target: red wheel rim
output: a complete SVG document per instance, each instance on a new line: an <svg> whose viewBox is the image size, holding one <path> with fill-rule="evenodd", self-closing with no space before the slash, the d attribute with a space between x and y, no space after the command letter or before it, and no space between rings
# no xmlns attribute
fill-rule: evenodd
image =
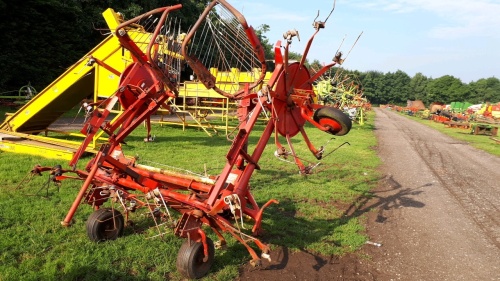
<svg viewBox="0 0 500 281"><path fill-rule="evenodd" d="M325 117L324 117L320 119L318 123L323 126L329 128L329 131L333 133L334 134L342 130L342 126L338 122L333 119Z"/></svg>

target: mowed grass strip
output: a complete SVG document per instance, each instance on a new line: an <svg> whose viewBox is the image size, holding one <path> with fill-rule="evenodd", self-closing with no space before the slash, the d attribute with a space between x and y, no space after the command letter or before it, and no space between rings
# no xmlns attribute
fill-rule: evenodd
<svg viewBox="0 0 500 281"><path fill-rule="evenodd" d="M162 238L151 238L157 234L151 221L140 215L132 214L131 218L136 225L126 228L124 236L116 240L103 243L92 243L86 235L85 223L92 211L91 206L81 205L74 218L74 225L66 228L60 225L83 182L72 180L64 180L60 188L48 183L48 174L34 177L28 184L19 185L34 165L51 166L59 164L68 169L66 161L46 159L28 155L0 152L0 250L0 280L182 280L175 267L176 258L182 240L169 232ZM314 174L305 176L299 174L295 164L277 159L274 155L274 139L270 140L259 163L262 169L255 172L251 179L252 193L260 206L273 197L281 203L269 206L264 215L262 240L274 247L284 246L294 251L305 250L324 255L340 255L357 250L367 239L364 233L362 212L355 212L362 198L367 198L379 178L377 168L380 163L375 150L376 140L373 134L373 112L363 126L355 124L348 135L336 138L308 125L307 130L312 141L318 148L324 144L326 155L343 143L348 142L320 161L312 157L300 135L293 139L294 148L305 164L321 162L314 170ZM126 155L139 157L139 163L160 168L176 167L201 174L217 175L225 164L225 156L231 144L224 136L209 137L201 130L190 128L184 131L179 126L165 126L153 125L153 132L156 137L155 142L144 143L145 128L137 128L126 140L123 150ZM238 268L250 260L250 256L244 247L226 233L229 246L224 250L217 250L214 265L204 280L234 280L238 275ZM265 124L259 122L250 138L250 152L258 139ZM80 160L79 167L83 167L90 158ZM215 237L208 228L207 232L215 242ZM252 222L245 222L249 227Z"/></svg>

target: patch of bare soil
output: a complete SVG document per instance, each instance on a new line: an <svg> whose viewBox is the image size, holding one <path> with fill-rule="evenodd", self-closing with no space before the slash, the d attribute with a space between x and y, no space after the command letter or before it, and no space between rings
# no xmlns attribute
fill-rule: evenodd
<svg viewBox="0 0 500 281"><path fill-rule="evenodd" d="M263 267L255 269L250 265L246 265L240 269L240 275L239 280L259 281L290 280L358 280L362 281L367 280L378 280L380 273L374 270L373 266L369 260L361 258L356 254L350 254L340 257L330 256L332 257L326 257L304 252L299 252L293 253L285 247L280 247L279 249L272 251L271 255L272 263L264 263Z"/></svg>
<svg viewBox="0 0 500 281"><path fill-rule="evenodd" d="M261 268L253 269L249 264L241 268L239 280L410 280L500 280L500 157L493 156L473 148L466 143L454 140L430 128L387 110L376 109L376 133L379 143L377 150L383 162L381 169L383 176L373 193L373 197L356 211L366 216L367 235L382 246L368 244L355 253L340 257L326 257L304 252L292 253L286 248L279 248L271 253L272 262L263 264Z"/></svg>

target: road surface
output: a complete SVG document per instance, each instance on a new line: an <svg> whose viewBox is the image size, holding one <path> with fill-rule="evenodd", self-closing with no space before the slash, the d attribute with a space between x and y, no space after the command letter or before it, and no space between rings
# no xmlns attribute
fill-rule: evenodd
<svg viewBox="0 0 500 281"><path fill-rule="evenodd" d="M383 161L382 172L384 176L376 193L376 215L371 216L368 227L371 240L382 243L382 247L372 247L373 260L376 268L381 274L378 280L500 280L500 157L493 156L471 147L467 143L453 139L435 130L389 110L377 108L375 124L379 155Z"/></svg>

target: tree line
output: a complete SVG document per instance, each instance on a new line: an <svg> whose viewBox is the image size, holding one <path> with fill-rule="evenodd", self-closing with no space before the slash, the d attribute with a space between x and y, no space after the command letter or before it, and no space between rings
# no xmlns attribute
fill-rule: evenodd
<svg viewBox="0 0 500 281"><path fill-rule="evenodd" d="M110 33L102 14L109 7L124 15L125 19L130 19L143 13L157 8L182 3L183 7L180 11L173 12L171 16L179 18L186 29L194 24L205 7L205 2L196 0L52 0L0 0L0 33L3 37L0 41L0 93L16 90L29 83L39 91L47 86L69 67L76 62L103 40Z"/></svg>
<svg viewBox="0 0 500 281"><path fill-rule="evenodd" d="M500 102L500 81L497 77L484 78L468 83L464 83L458 78L448 75L437 78L430 78L421 73L417 73L412 77L400 70L393 72L383 73L379 71L369 71L363 72L338 69L359 80L362 91L366 98L373 104L392 104L405 105L407 100L422 100L424 104L428 105L434 102L441 102L447 104L454 102L469 102L473 104L486 103L486 102L495 103Z"/></svg>
<svg viewBox="0 0 500 281"><path fill-rule="evenodd" d="M0 42L0 93L16 90L29 83L39 90L43 89L74 63L105 38L108 31L101 13L110 7L121 13L128 19L155 8L182 3L183 8L172 15L181 19L183 27L187 28L195 22L205 5L205 1L191 0L31 0L18 1L9 0L0 0L0 32L3 36ZM373 104L404 104L408 100L421 100L425 103L438 102L449 103L455 101L465 101L473 103L500 102L500 80L494 77L486 78L470 83L463 83L460 79L447 75L437 78L430 78L419 72L412 77L402 71L383 73L379 71L360 71L338 68L337 71L342 71L358 80L366 98ZM265 24L255 29L266 51L266 57L273 60L274 56L270 41L264 34L269 31L269 25ZM300 54L291 52L290 59L300 59ZM315 59L309 66L319 68L320 62Z"/></svg>

